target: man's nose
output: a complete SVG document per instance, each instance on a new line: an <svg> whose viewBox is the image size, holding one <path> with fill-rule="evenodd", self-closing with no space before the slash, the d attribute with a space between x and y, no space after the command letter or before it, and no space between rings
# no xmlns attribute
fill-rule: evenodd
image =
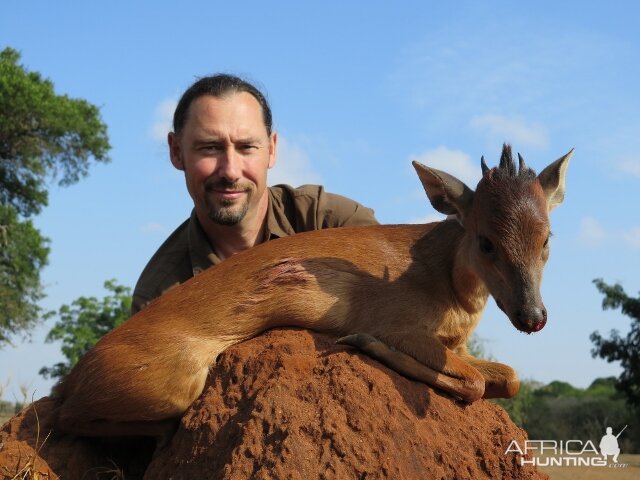
<svg viewBox="0 0 640 480"><path fill-rule="evenodd" d="M233 146L229 146L220 158L218 170L219 176L231 182L238 180L241 176L242 167L241 166L241 158L235 150Z"/></svg>

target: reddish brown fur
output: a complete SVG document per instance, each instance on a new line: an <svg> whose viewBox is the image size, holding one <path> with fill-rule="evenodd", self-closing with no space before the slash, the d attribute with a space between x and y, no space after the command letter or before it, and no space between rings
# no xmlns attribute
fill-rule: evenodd
<svg viewBox="0 0 640 480"><path fill-rule="evenodd" d="M429 195L454 205L466 228L455 220L425 225L377 226L316 231L276 240L240 253L166 293L120 327L107 334L87 353L55 391L62 401L58 424L63 430L86 435L129 434L156 434L164 420L180 416L201 392L211 364L224 349L276 326L297 326L348 336L345 340L406 375L431 384L470 402L483 396L513 396L518 390L518 381L514 371L505 365L473 358L467 353L466 344L481 315L489 294L504 295L504 284L522 276L525 269L538 279L544 262L537 259L548 231L545 195L535 179L532 184L513 188L505 184L488 187L485 199L481 182L476 195L483 200L468 205L469 194L457 196L446 189L457 181L438 171L416 166ZM495 238L505 252L499 262L489 263L478 255L477 235L492 235L499 230L506 240ZM446 191L433 193L439 184Z"/></svg>

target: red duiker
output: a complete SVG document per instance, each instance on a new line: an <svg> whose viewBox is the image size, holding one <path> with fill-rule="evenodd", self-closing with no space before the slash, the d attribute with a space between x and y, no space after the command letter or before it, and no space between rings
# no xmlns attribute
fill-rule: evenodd
<svg viewBox="0 0 640 480"><path fill-rule="evenodd" d="M444 221L425 225L393 225L321 230L275 240L237 254L166 293L122 325L104 336L79 362L54 390L61 402L57 424L61 430L83 435L159 434L201 394L210 367L224 349L276 326L297 326L344 336L340 341L357 347L401 373L447 391L456 397L470 402L483 397L511 397L520 387L515 371L506 365L475 358L468 353L466 344L491 294L516 328L529 334L542 329L548 317L539 292L542 271L549 254L549 211L563 201L566 170L573 150L536 175L521 161L517 169L506 144L498 168L488 169L482 159L483 175L475 193L454 176L413 162L433 208L451 217Z"/></svg>

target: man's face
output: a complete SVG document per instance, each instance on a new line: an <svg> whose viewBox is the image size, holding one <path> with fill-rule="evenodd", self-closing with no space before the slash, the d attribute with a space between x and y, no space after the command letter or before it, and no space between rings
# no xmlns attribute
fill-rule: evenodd
<svg viewBox="0 0 640 480"><path fill-rule="evenodd" d="M174 167L184 171L188 190L194 202L199 218L207 217L217 224L226 225L237 225L249 214L254 213L261 198L265 195L267 170L275 164L276 134L269 136L263 121L262 110L256 99L247 92L229 94L221 98L205 95L194 100L189 108L185 124L179 135L169 134L170 155Z"/></svg>

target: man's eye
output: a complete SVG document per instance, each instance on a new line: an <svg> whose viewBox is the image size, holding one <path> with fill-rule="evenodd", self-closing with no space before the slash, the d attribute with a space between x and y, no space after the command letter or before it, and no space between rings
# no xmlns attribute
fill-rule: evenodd
<svg viewBox="0 0 640 480"><path fill-rule="evenodd" d="M199 149L202 151L210 152L214 151L216 152L221 150L221 146L220 145L212 144L207 144L209 145L204 145Z"/></svg>

